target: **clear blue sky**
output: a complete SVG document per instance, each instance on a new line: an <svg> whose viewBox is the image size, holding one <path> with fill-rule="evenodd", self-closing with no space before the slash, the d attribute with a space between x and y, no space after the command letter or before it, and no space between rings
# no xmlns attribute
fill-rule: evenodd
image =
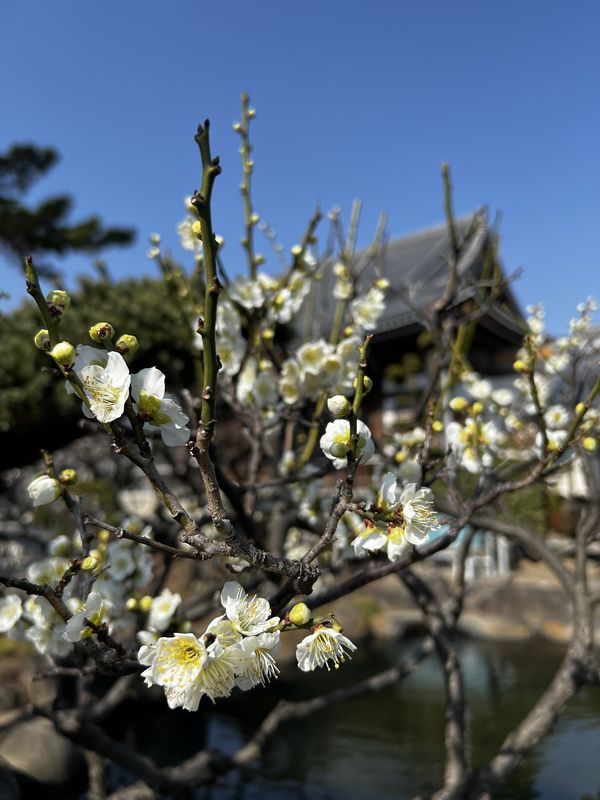
<svg viewBox="0 0 600 800"><path fill-rule="evenodd" d="M544 300L552 332L564 330L577 302L589 294L600 295L599 3L505 0L501 3L475 1L325 0L237 2L85 0L22 1L2 4L0 66L2 109L0 147L26 140L60 149L62 160L31 197L66 191L75 195L77 216L99 211L107 223L132 225L139 231L136 246L106 253L113 276L154 271L146 256L148 234L155 230L175 246L174 227L183 215L182 198L199 185L199 161L193 135L198 121L211 117L213 149L222 156L223 173L215 189L215 228L226 236L225 261L233 273L242 268L238 141L230 126L239 116L239 92L247 89L258 112L253 134L256 165L254 191L256 210L272 224L286 248L297 242L317 199L325 209L338 202L347 216L354 196L364 201L361 241L367 242L381 209L388 211L391 237L442 221L439 163L446 159L452 167L457 212L465 213L484 203L502 212L502 256L508 271L523 265L526 274L514 287L521 304ZM18 272L1 262L2 287L18 298L22 292ZM84 257L69 259L68 269L78 273L89 268Z"/></svg>

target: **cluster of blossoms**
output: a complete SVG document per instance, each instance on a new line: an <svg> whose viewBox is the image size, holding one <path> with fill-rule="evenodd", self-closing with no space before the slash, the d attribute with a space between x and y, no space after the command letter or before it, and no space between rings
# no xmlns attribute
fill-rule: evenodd
<svg viewBox="0 0 600 800"><path fill-rule="evenodd" d="M126 614L145 605L133 598L140 595L153 578L154 558L149 550L124 539L111 539L107 531L99 531L96 547L85 557L79 533L71 537L62 534L48 542L48 556L33 562L27 567L26 578L33 583L55 587L71 572L71 577L64 587L62 598L72 615L66 624L44 598L31 596L22 604L18 595L6 595L0 602L0 633L8 633L12 638L31 642L40 654L63 657L69 653L71 643L88 637L93 632L84 620L97 624L106 623L112 634L133 626L134 618ZM149 626L160 618L160 611L154 611L154 605L164 603L163 596L145 598L149 612ZM122 524L148 538L153 536L149 526L143 527L136 519L125 519ZM78 565L73 572L73 564Z"/></svg>
<svg viewBox="0 0 600 800"><path fill-rule="evenodd" d="M438 518L433 505L434 501L433 494L429 488L424 487L418 488L416 483L399 483L398 478L389 471L384 476L375 501L369 508L364 520L364 528L352 542L357 557L384 550L391 561L400 557L412 545L419 545L427 541L430 531L439 528Z"/></svg>
<svg viewBox="0 0 600 800"><path fill-rule="evenodd" d="M259 685L264 685L277 676L279 671L275 659L279 648L281 632L288 625L306 625L310 620L310 612L304 604L298 604L282 623L278 617L272 617L269 602L257 596L249 596L238 582L229 582L224 585L220 598L225 612L211 621L203 635L199 637L190 632L161 637L152 642L144 643L138 653L139 662L147 667L142 674L147 686L157 685L163 688L170 708L181 707L194 712L205 695L213 701L217 698L229 696L235 687L245 691ZM337 667L356 648L334 622L314 624L312 632L297 647L298 668L305 671L332 664Z"/></svg>
<svg viewBox="0 0 600 800"><path fill-rule="evenodd" d="M85 398L82 404L83 413L89 418L96 418L103 423L113 422L123 415L126 403L130 396L138 417L145 427L157 427L165 444L169 446L183 445L189 439L188 418L176 402L165 395L165 375L155 367L144 369L138 373L131 375L123 356L117 352L84 345L78 345L72 369L82 385ZM79 393L73 383L66 383L67 393Z"/></svg>
<svg viewBox="0 0 600 800"><path fill-rule="evenodd" d="M362 340L357 336L351 336L341 340L336 346L322 339L305 343L298 350L295 356L286 360L282 367L279 385L281 396L286 404L292 405L302 400L315 397L322 393L347 395L353 391L353 378L355 374L358 357L358 349Z"/></svg>

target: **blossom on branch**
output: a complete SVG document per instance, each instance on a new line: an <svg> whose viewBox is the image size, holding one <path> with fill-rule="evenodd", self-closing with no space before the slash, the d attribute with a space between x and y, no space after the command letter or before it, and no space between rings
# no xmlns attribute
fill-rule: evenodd
<svg viewBox="0 0 600 800"><path fill-rule="evenodd" d="M350 422L346 419L337 419L328 424L325 431L320 440L320 446L325 456L333 462L333 466L337 469L348 467L348 454L351 448L350 437ZM363 463L367 462L374 453L375 449L370 430L361 420L357 420L357 431L358 437L357 454Z"/></svg>
<svg viewBox="0 0 600 800"><path fill-rule="evenodd" d="M178 446L186 443L189 438L189 431L186 426L189 418L183 413L179 405L172 399L165 397L165 375L155 367L150 367L142 370L138 373L131 376L131 382L132 396L136 407L138 418L145 423L159 428L163 442L168 446Z"/></svg>
<svg viewBox="0 0 600 800"><path fill-rule="evenodd" d="M296 654L298 666L303 672L312 671L318 667L326 666L329 671L332 663L336 670L357 648L352 642L339 631L331 627L317 625L312 633L301 641L296 648Z"/></svg>

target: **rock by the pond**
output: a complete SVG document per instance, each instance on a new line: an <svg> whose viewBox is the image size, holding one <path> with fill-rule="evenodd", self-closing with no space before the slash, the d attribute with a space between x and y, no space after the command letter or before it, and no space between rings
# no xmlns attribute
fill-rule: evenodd
<svg viewBox="0 0 600 800"><path fill-rule="evenodd" d="M0 800L19 800L20 796L20 792L18 784L15 777L8 766L0 760Z"/></svg>
<svg viewBox="0 0 600 800"><path fill-rule="evenodd" d="M33 717L8 726L0 732L0 758L13 770L42 784L51 785L59 785L67 782L84 767L83 757L79 749L70 741L56 732L50 721L39 717Z"/></svg>

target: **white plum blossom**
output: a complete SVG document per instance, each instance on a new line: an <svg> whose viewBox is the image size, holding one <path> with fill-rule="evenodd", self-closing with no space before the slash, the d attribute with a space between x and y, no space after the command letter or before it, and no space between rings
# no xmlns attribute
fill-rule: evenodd
<svg viewBox="0 0 600 800"><path fill-rule="evenodd" d="M489 467L492 463L492 457L490 450L496 443L498 439L498 431L493 421L485 422L469 417L462 424L458 422L451 422L446 427L446 438L448 443L452 448L461 465L471 473L478 473L482 467Z"/></svg>
<svg viewBox="0 0 600 800"><path fill-rule="evenodd" d="M276 631L272 633L263 633L256 636L246 636L236 646L237 663L235 668L236 676L236 686L245 691L259 685L263 686L278 674L279 670L276 664L275 660L279 647L280 632Z"/></svg>
<svg viewBox="0 0 600 800"><path fill-rule="evenodd" d="M249 310L261 308L265 299L260 283L254 280L245 279L237 277L228 288L229 298Z"/></svg>
<svg viewBox="0 0 600 800"><path fill-rule="evenodd" d="M96 591L91 591L81 609L73 614L67 622L62 638L71 642L76 642L88 637L92 634L92 630L86 623L86 619L95 625L99 625L103 622L105 615L105 609L102 596Z"/></svg>
<svg viewBox="0 0 600 800"><path fill-rule="evenodd" d="M395 560L408 549L410 545L420 545L426 541L430 531L439 528L439 522L434 507L434 497L430 489L425 487L417 488L417 483L410 483L400 487L393 473L385 473L374 508L384 519L366 520L366 526L352 542L357 557L376 551L385 549L390 560Z"/></svg>
<svg viewBox="0 0 600 800"><path fill-rule="evenodd" d="M11 630L21 618L23 612L23 608L21 598L15 594L8 594L0 598L0 633L4 634Z"/></svg>
<svg viewBox="0 0 600 800"><path fill-rule="evenodd" d="M337 669L357 648L353 643L339 631L333 628L320 625L315 628L313 633L304 638L297 646L296 655L298 666L303 672L311 671L319 667L327 666L328 671L333 666Z"/></svg>
<svg viewBox="0 0 600 800"><path fill-rule="evenodd" d="M556 404L550 407L544 412L544 417L547 428L554 431L565 427L569 421L569 415L564 406Z"/></svg>
<svg viewBox="0 0 600 800"><path fill-rule="evenodd" d="M379 318L385 309L385 294L380 288L373 286L368 290L364 296L358 297L353 300L350 305L350 310L351 316L356 325L365 331L375 330Z"/></svg>
<svg viewBox="0 0 600 800"><path fill-rule="evenodd" d="M68 567L69 563L66 558L57 556L39 560L30 564L27 569L27 577L31 582L39 584L45 583L50 584L60 580Z"/></svg>
<svg viewBox="0 0 600 800"><path fill-rule="evenodd" d="M165 375L154 366L143 370L131 377L132 396L135 403L138 417L145 423L159 428L164 443L168 446L177 446L185 444L189 438L189 431L186 426L189 418L183 413L179 405L173 400L165 396Z"/></svg>
<svg viewBox="0 0 600 800"><path fill-rule="evenodd" d="M27 488L28 493L33 502L33 507L38 507L42 505L51 503L59 497L61 493L61 486L57 480L47 475L42 475L33 479L29 484Z"/></svg>
<svg viewBox="0 0 600 800"><path fill-rule="evenodd" d="M150 628L160 632L164 631L168 628L175 613L181 602L181 596L177 593L173 593L168 589L163 589L160 595L153 598L148 619L148 624Z"/></svg>
<svg viewBox="0 0 600 800"><path fill-rule="evenodd" d="M325 456L332 461L335 468L339 470L348 466L348 455L350 447L350 422L345 419L337 419L327 424L325 432L320 439L320 446ZM358 448L358 454L362 462L366 463L374 453L375 449L370 430L361 420L357 420Z"/></svg>
<svg viewBox="0 0 600 800"><path fill-rule="evenodd" d="M158 685L163 687L170 708L182 707L190 711L197 711L202 696L206 695L213 701L219 697L227 697L235 686L234 666L236 662L236 654L232 652L233 648L225 649L216 641L207 647L204 641L191 633L177 633L172 637L162 637L153 645L143 645L138 654L138 661L148 667L142 674L148 686Z"/></svg>
<svg viewBox="0 0 600 800"><path fill-rule="evenodd" d="M112 541L109 546L110 566L110 574L113 580L120 582L124 580L135 572L136 566L134 555L134 549L131 542L124 540Z"/></svg>
<svg viewBox="0 0 600 800"><path fill-rule="evenodd" d="M126 362L118 352L112 351L107 354L105 366L93 363L83 367L78 374L83 385L83 389L89 404L89 408L84 404L84 413L89 417L95 416L101 423L110 423L121 417L124 411L125 403L129 396L129 390L131 378ZM75 367L76 373L78 369L76 358Z"/></svg>
<svg viewBox="0 0 600 800"><path fill-rule="evenodd" d="M245 636L254 636L274 629L279 623L279 617L270 617L271 609L268 601L255 595L249 596L238 582L230 581L225 584L221 593L221 603L225 610L225 615L236 631Z"/></svg>

